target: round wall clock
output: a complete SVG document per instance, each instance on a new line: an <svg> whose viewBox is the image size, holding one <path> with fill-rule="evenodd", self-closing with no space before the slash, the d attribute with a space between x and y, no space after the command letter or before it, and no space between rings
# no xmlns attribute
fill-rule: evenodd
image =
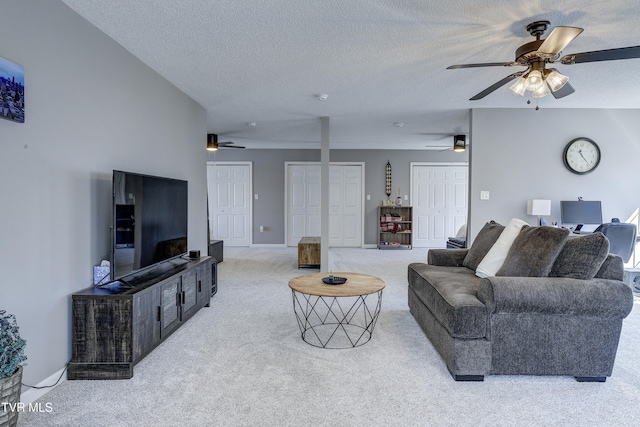
<svg viewBox="0 0 640 427"><path fill-rule="evenodd" d="M566 167L572 172L578 174L586 174L592 172L599 164L601 156L600 150L598 146L592 139L581 137L571 141L565 146L563 154L563 160Z"/></svg>

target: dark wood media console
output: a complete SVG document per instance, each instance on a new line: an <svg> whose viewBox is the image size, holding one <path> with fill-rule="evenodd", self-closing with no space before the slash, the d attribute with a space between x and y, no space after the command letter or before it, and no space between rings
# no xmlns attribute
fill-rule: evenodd
<svg viewBox="0 0 640 427"><path fill-rule="evenodd" d="M201 308L210 305L212 282L212 264L216 261L208 256L195 260L177 259L162 264L142 275L126 278L124 283L116 283L100 288L92 287L72 295L72 359L68 366L68 380L105 379L127 379L133 377L133 366L143 358Z"/></svg>

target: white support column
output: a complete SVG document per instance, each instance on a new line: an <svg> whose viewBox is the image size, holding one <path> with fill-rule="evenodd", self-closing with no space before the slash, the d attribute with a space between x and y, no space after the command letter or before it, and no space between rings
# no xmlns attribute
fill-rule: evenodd
<svg viewBox="0 0 640 427"><path fill-rule="evenodd" d="M330 125L330 121L329 117L320 117L321 125L321 253L321 262L320 271L325 272L329 272L329 184L330 162L330 138L329 133Z"/></svg>

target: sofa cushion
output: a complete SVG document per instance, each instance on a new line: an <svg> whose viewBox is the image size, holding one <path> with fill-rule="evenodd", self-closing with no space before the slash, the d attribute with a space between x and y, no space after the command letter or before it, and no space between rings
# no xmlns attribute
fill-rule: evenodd
<svg viewBox="0 0 640 427"><path fill-rule="evenodd" d="M522 227L528 224L520 219L512 218L504 229L495 243L480 263L476 269L476 275L483 278L495 276L496 272L501 268L512 244Z"/></svg>
<svg viewBox="0 0 640 427"><path fill-rule="evenodd" d="M478 265L482 260L494 244L504 229L504 226L493 221L488 221L480 231L474 240L463 262L463 266L475 271Z"/></svg>
<svg viewBox="0 0 640 427"><path fill-rule="evenodd" d="M486 337L487 323L487 311L485 305L478 300L477 294L480 278L476 277L473 271L465 267L449 267L429 265L424 263L413 263L408 266L408 282L411 289L422 303L426 306L436 319L449 333L453 338L481 338Z"/></svg>
<svg viewBox="0 0 640 427"><path fill-rule="evenodd" d="M608 240L603 234L598 232L569 238L558 256L549 274L552 277L564 277L580 279L590 279L595 277L608 255L610 245Z"/></svg>
<svg viewBox="0 0 640 427"><path fill-rule="evenodd" d="M496 276L535 277L547 277L553 266L556 259L564 246L569 234L569 229L547 226L532 227L524 225L513 242L509 251L501 268L497 271Z"/></svg>
<svg viewBox="0 0 640 427"><path fill-rule="evenodd" d="M624 263L622 259L619 255L612 254L608 254L608 255L597 273L596 272L595 278L599 278L616 280L623 281L624 279Z"/></svg>

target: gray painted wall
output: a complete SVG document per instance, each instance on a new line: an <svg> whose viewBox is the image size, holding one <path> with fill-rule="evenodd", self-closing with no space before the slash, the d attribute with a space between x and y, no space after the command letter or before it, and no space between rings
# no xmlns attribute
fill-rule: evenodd
<svg viewBox="0 0 640 427"><path fill-rule="evenodd" d="M477 109L472 111L471 123L472 127L470 158L471 167L470 202L471 217L469 227L470 237L475 237L486 221L493 219L505 224L512 218L517 217L534 224L537 218L526 215L526 200L536 198L552 200L550 221L560 221L560 200L576 200L579 196L586 200L602 200L603 221L616 217L624 222L640 205L640 168L637 163L640 158L640 110L576 109L529 109ZM586 175L577 175L568 171L563 164L562 156L565 145L576 137L589 137L599 144L602 155L601 163L595 171ZM480 200L481 190L490 190L490 200Z"/></svg>
<svg viewBox="0 0 640 427"><path fill-rule="evenodd" d="M207 111L59 1L41 0L4 0L0 16L0 40L4 41L0 55L25 67L26 123L20 124L0 119L0 195L3 202L0 216L0 308L16 315L22 336L27 340L28 363L24 372L24 383L36 384L63 368L71 357L71 293L92 285L92 266L109 256L111 213L111 176L113 168L189 180L189 247L206 253L206 161L203 155Z"/></svg>
<svg viewBox="0 0 640 427"><path fill-rule="evenodd" d="M320 150L260 150L254 149L240 150L222 149L213 154L209 153L209 161L251 161L253 165L253 193L259 195L258 200L253 200L253 244L285 244L285 162L320 162ZM388 160L392 166L392 197L396 197L399 186L403 195L410 195L410 162L468 162L468 153L455 153L451 150L442 152L410 150L331 150L331 162L365 162L365 182L364 193L371 196L371 200L365 200L365 219L364 242L368 245L376 245L378 224L377 208L385 197L385 168ZM258 229L262 225L266 230L261 234Z"/></svg>

